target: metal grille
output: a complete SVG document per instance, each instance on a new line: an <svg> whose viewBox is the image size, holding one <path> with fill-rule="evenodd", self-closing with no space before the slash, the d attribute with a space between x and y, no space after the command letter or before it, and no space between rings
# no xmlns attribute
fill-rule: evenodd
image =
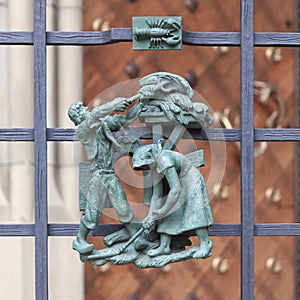
<svg viewBox="0 0 300 300"><path fill-rule="evenodd" d="M200 131L190 130L194 139L205 140L209 135L209 139L217 141L223 139L230 142L241 141L241 224L215 224L208 233L213 236L241 236L241 299L246 300L254 299L254 236L300 236L300 224L296 223L288 224L254 224L254 157L253 153L254 141L300 141L300 129L293 128L285 129L270 129L254 128L253 121L253 84L254 46L300 46L300 33L277 33L273 32L257 33L253 32L254 0L241 0L240 9L240 32L197 32L183 31L183 44L197 47L202 46L231 46L240 47L241 83L240 91L241 105L241 129L224 129L224 135L220 135L220 129L209 129L206 134ZM35 268L36 300L48 300L48 236L76 236L78 226L71 224L48 224L47 209L47 141L74 141L75 130L71 129L55 128L47 128L46 117L46 105L47 101L46 90L46 45L104 45L132 41L132 28L116 28L103 32L46 32L46 0L34 0L34 32L0 32L0 45L34 45L34 128L0 128L0 141L33 141L35 146L35 224L0 224L0 236L35 236ZM105 235L117 229L120 225L100 225L97 230L93 231L92 235ZM130 134L134 136L140 136L141 132L151 138L151 133L146 129L131 127Z"/></svg>
<svg viewBox="0 0 300 300"><path fill-rule="evenodd" d="M300 222L300 196L299 198L300 192L300 147L298 142L295 147L295 222ZM299 85L300 81L300 49L296 47L295 56L295 123L298 128L300 124L300 89ZM299 298L300 294L300 237L298 236L295 243L295 298ZM295 30L299 32L300 26L300 4L299 0L295 0Z"/></svg>

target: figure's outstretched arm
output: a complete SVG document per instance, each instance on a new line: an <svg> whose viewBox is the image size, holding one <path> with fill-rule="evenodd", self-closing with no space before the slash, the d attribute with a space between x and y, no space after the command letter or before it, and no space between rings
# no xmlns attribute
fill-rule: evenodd
<svg viewBox="0 0 300 300"><path fill-rule="evenodd" d="M101 105L93 109L90 114L92 118L97 119L102 118L114 111L124 111L131 103L131 98L127 99L128 98L121 98L119 97L107 103Z"/></svg>
<svg viewBox="0 0 300 300"><path fill-rule="evenodd" d="M154 217L153 212L154 211L156 211L162 207L162 203L163 199L162 194L163 196L163 185L162 180L160 180L153 186L151 198L149 205L150 206L149 209L147 216L143 221L143 227L147 228L151 228L156 222L157 218ZM157 181L156 180L154 177L153 182Z"/></svg>
<svg viewBox="0 0 300 300"><path fill-rule="evenodd" d="M129 125L133 123L137 118L141 112L144 106L148 103L149 99L145 98L140 98L137 104L136 104L130 109L129 110L127 114L123 116L121 116L121 124L124 125Z"/></svg>
<svg viewBox="0 0 300 300"><path fill-rule="evenodd" d="M160 181L156 183L153 187L151 200L149 209L148 216L151 216L153 211L157 211L156 210L161 208L162 207L163 185L161 179ZM155 181L155 180L156 179L152 180Z"/></svg>

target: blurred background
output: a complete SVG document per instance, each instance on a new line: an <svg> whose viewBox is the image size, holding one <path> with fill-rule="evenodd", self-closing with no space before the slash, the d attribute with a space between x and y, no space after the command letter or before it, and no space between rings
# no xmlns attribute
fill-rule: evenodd
<svg viewBox="0 0 300 300"><path fill-rule="evenodd" d="M71 103L82 99L92 106L112 99L97 96L109 88L125 81L142 77L152 72L163 71L175 73L187 79L195 91L202 95L211 108L211 112L224 128L238 128L240 107L240 47L204 47L184 45L181 51L134 51L130 42L100 46L47 46L47 73L48 127L73 127L67 116L67 109ZM170 265L160 269L139 270L134 265L94 267L88 263L81 264L77 255L71 248L72 238L49 237L49 286L50 299L122 299L227 300L240 299L240 237L213 237L214 247L213 256L205 260L190 260ZM240 0L154 0L150 1L134 0L48 0L47 5L47 27L49 31L103 31L118 27L131 27L131 16L182 16L182 25L184 30L210 32L219 31L240 32ZM255 128L276 128L299 127L297 109L299 100L298 89L299 84L298 53L295 48L255 47L254 52L254 90ZM290 223L299 221L298 201L299 167L297 160L300 152L295 142L256 142L255 147L255 223ZM34 175L33 142L0 142L0 223L34 223ZM295 237L255 237L255 300L298 299L299 273L299 242ZM33 128L33 46L0 46L0 126L6 128ZM77 161L83 157L83 150L78 142L48 142L48 183L49 223L79 223ZM34 299L34 238L0 238L0 254L8 260L1 260L1 269L6 270L1 277L0 295L5 295L5 299ZM214 196L211 200L215 223L240 224L240 170L239 143L227 142L225 156L226 164L222 181L212 187ZM300 5L298 0L255 0L254 31L259 32L290 32L299 30L298 14ZM0 0L0 31L33 31L33 0ZM209 175L211 163L210 143L198 140L197 147L205 149L206 166L200 169L206 179ZM133 202L139 202L141 192L123 182L127 197ZM118 171L125 178L131 174L124 160L118 164ZM108 214L104 214L101 223L117 222ZM102 246L102 237L90 238L98 247ZM183 141L182 148L185 153L191 151L191 145Z"/></svg>

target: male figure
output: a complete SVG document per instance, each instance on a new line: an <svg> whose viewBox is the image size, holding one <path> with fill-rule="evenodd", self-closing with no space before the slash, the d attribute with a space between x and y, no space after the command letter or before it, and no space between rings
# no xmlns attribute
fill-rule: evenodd
<svg viewBox="0 0 300 300"><path fill-rule="evenodd" d="M77 102L71 105L68 112L70 119L78 126L77 131L77 135L84 146L89 161L93 162L91 169L93 173L92 177L89 183L85 213L81 218L77 237L73 242L73 249L77 251L81 254L90 254L94 249L94 245L90 244L86 241L87 236L90 230L97 227L104 207L113 207L116 211L119 221L124 224L131 236L135 233L135 227L130 223L134 220L134 216L127 201L126 196L118 179L114 173L112 157L112 149L121 147L113 136L112 132L121 129L123 125L131 124L138 116L147 101L146 99L142 99L128 111L127 115L116 114L112 116L107 115L113 111L124 111L138 96L127 99L125 98L117 98L110 102L97 107L90 111L84 106L82 102Z"/></svg>

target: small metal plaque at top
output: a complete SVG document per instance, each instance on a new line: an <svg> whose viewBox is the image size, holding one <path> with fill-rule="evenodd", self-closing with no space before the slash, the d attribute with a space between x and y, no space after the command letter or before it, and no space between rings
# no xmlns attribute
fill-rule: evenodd
<svg viewBox="0 0 300 300"><path fill-rule="evenodd" d="M132 17L133 39L133 50L178 50L182 49L182 18L177 16L170 16L166 17Z"/></svg>

